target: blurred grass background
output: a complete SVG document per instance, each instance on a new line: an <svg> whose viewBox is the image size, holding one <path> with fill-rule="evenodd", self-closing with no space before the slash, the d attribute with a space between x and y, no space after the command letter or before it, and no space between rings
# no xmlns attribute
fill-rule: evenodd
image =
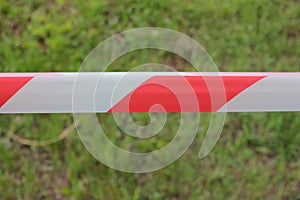
<svg viewBox="0 0 300 200"><path fill-rule="evenodd" d="M11 138L14 134L28 139L43 140L54 137L72 125L72 116L59 114L43 115L0 115L0 199L173 199L300 199L300 113L229 113L219 142L207 158L200 160L197 155L205 132L209 116L205 114L202 122L203 126L193 145L180 159L166 168L152 173L142 174L130 174L116 171L101 164L88 153L74 130L66 139L44 147L24 146ZM113 34L136 27L155 26L173 29L187 34L202 44L222 71L300 71L300 2L296 0L274 0L193 1L110 1L46 0L12 1L0 0L0 72L20 72L77 71L82 61L97 44ZM149 50L132 53L123 57L109 68L110 71L123 71L142 63L157 62L168 64L181 71L187 71L191 68L182 59L170 54ZM98 115L111 139L125 148L135 143L114 126L110 114ZM162 137L153 138L146 142L139 142L137 148L145 151L161 147L169 140L174 128L172 123L167 123ZM138 123L147 123L148 118L143 114L133 114ZM178 119L175 114L170 116L170 120Z"/></svg>

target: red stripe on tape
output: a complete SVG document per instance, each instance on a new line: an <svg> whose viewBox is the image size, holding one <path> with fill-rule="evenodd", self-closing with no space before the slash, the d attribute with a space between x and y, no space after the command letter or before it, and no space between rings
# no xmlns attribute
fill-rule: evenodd
<svg viewBox="0 0 300 200"><path fill-rule="evenodd" d="M266 76L245 76L241 77L231 76L185 76L155 76L146 81L133 91L126 96L110 109L109 112L149 112L151 107L156 104L163 106L164 110L158 108L150 110L153 112L215 112L237 95L258 81ZM195 94L197 98L197 106L193 103L189 104L189 102L194 102ZM184 77L186 84L181 84ZM180 100L184 99L184 102L180 102ZM224 87L221 85L223 80ZM225 93L227 97L223 97Z"/></svg>
<svg viewBox="0 0 300 200"><path fill-rule="evenodd" d="M0 77L0 107L1 107L14 95L29 81L34 77L21 77L15 76L17 77Z"/></svg>

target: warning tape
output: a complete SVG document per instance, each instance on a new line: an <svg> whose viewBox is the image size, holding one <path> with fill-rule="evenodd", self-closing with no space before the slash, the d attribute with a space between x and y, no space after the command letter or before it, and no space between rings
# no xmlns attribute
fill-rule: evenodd
<svg viewBox="0 0 300 200"><path fill-rule="evenodd" d="M100 73L93 72L89 73L0 73L0 113L83 113L106 112L257 112L280 111L300 111L300 72L288 73L257 73L223 72L219 73L211 72L200 73L196 72L108 72Z"/></svg>

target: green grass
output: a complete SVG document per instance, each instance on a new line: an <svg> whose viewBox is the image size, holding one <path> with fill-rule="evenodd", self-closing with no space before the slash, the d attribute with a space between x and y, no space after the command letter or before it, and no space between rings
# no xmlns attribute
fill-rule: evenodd
<svg viewBox="0 0 300 200"><path fill-rule="evenodd" d="M191 148L177 161L162 170L145 174L131 174L116 171L105 166L93 158L84 147L75 131L62 141L43 147L25 146L12 139L12 133L29 139L44 140L56 136L72 124L72 115L0 115L0 199L173 199L263 199L300 199L300 113L232 113L227 115L226 123L219 142L207 158L200 160L198 154L207 125L209 115L203 115L202 128ZM77 71L82 61L97 44L115 33L137 27L156 26L173 29L189 35L204 46L222 71L300 71L300 1L235 0L231 1L168 1L130 2L61 0L11 1L0 0L0 72L9 72ZM170 120L160 137L140 142L123 135L114 124L110 115L102 114L98 116L113 141L124 148L134 145L136 149L146 151L161 147L169 141L174 129L172 122L178 117L170 115ZM171 54L149 50L131 53L117 60L108 70L113 71L123 71L140 64L148 62L159 62L171 65L178 70L189 71L190 67L185 61ZM138 123L145 123L149 119L144 115L135 115Z"/></svg>

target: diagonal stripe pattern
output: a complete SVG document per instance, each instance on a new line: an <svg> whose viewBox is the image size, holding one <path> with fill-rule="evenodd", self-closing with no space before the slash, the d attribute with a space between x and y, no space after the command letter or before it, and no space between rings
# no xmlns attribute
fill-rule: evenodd
<svg viewBox="0 0 300 200"><path fill-rule="evenodd" d="M114 72L92 73L33 73L29 74L25 73L4 73L0 74L0 113L73 113L116 112L223 112L255 112L278 111L300 111L300 73L246 73L236 72L222 73L206 72L202 73L184 72ZM223 84L226 97L218 99L213 99L216 95L221 92L219 87L213 87L216 80L221 80ZM76 102L80 102L80 106L73 106L74 100L73 89L80 74L82 84L77 91ZM197 97L198 105L189 104L192 92ZM178 95L183 96L186 106L182 107L177 97ZM187 88L185 84L180 84L180 80L185 79L190 88ZM94 102L93 108L87 106L91 101L91 97ZM162 105L151 110L151 107L156 104ZM167 86L177 89L175 90L171 89ZM217 105L212 106L212 102ZM118 90L118 87L123 88Z"/></svg>

